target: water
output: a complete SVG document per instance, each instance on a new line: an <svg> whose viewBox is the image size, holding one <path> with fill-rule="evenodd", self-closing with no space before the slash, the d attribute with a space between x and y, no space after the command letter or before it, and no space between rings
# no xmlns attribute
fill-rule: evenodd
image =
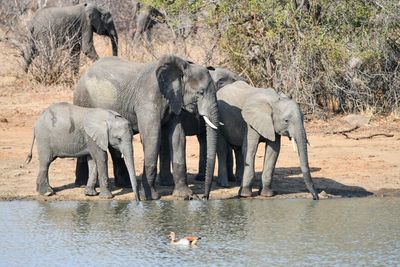
<svg viewBox="0 0 400 267"><path fill-rule="evenodd" d="M333 266L376 265L395 266L400 264L400 199L396 198L377 199L373 198L362 199L339 199L318 201L306 200L230 200L202 202L198 201L157 201L137 203L110 201L88 202L69 201L55 202L17 201L0 202L0 266L195 266L303 266L308 265ZM197 246L192 248L171 246L167 237L169 231L177 232L178 237L187 234L197 235L202 237Z"/></svg>

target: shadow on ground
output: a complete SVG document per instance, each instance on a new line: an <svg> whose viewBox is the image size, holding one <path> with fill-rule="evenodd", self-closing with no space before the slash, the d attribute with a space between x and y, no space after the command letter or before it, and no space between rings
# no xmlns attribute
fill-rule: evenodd
<svg viewBox="0 0 400 267"><path fill-rule="evenodd" d="M286 195L300 193L308 193L303 179L301 175L301 169L297 167L291 167L287 168L277 168L272 182L272 188L276 193L277 196L282 195ZM313 176L313 180L318 193L324 191L329 195L337 197L366 197L375 194L359 186L351 186L340 183L330 178L325 177ZM195 180L196 173L188 173L188 183L193 192L200 195L204 193L204 182ZM110 178L110 186L115 196L128 194L132 192L132 188L121 188L114 186L114 179ZM172 195L173 191L173 186L161 186L157 186L160 196L165 196ZM256 172L256 177L253 184L253 189L258 189L261 183L261 172ZM70 183L59 187L54 188L55 192L64 190L71 189L76 187L74 183ZM214 177L213 182L212 191L222 189L226 189L216 185L217 177ZM230 182L230 188L238 188L238 182ZM311 168L311 173L320 171L320 168ZM252 194L257 197L257 192ZM143 191L141 191L141 195L143 195Z"/></svg>

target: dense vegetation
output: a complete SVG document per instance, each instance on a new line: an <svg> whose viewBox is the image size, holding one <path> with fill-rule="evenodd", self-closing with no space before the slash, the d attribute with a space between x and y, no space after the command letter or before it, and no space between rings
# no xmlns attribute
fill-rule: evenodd
<svg viewBox="0 0 400 267"><path fill-rule="evenodd" d="M271 86L288 93L298 100L308 112L320 114L327 111L340 112L364 112L383 113L398 112L400 105L399 59L400 53L400 5L398 1L359 0L281 1L254 0L236 1L222 0L216 5L210 5L209 1L174 1L171 5L164 1L146 1L171 14L182 12L197 12L204 8L208 8L208 24L211 30L217 26L220 32L219 48L227 60L226 65L241 74L256 86Z"/></svg>
<svg viewBox="0 0 400 267"><path fill-rule="evenodd" d="M339 0L335 1L323 0L281 0L277 1L259 0L218 1L206 0L189 1L183 0L143 0L142 3L148 4L160 10L166 17L167 28L173 33L174 42L178 38L186 44L196 41L208 47L202 64L219 64L238 72L253 85L263 87L271 86L287 93L300 102L305 112L317 115L323 115L333 112L365 112L379 114L400 113L400 88L399 72L400 40L400 2L393 0ZM130 20L128 4L122 1L117 4L104 1L96 1L110 7L121 31L129 31L130 24L123 21ZM180 36L183 18L188 17L198 30L192 31L189 36ZM173 50L179 54L189 55L186 45L184 51Z"/></svg>

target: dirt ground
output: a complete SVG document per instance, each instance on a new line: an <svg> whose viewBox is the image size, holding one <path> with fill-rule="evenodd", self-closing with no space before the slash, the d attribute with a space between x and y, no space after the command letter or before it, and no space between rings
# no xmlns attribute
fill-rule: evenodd
<svg viewBox="0 0 400 267"><path fill-rule="evenodd" d="M372 138L356 140L347 138L340 134L333 134L331 132L353 128L346 120L344 116L324 121L313 120L305 124L311 146L309 150L309 158L313 179L322 198L337 197L400 196L400 118L393 116L386 118L373 118L367 125L347 134L350 138L365 137L375 134L390 134L394 137L377 136ZM24 164L32 139L32 127L40 112L52 103L63 101L72 102L73 87L61 86L48 87L32 82L20 71L18 59L7 52L7 47L0 42L1 57L0 76L0 200L25 199L56 200L99 200L99 197L87 197L83 195L84 188L75 188L74 183L75 159L57 159L50 167L50 183L57 193L53 196L47 197L38 196L35 190L36 186L35 182L38 170L38 160L35 147L32 162L28 165ZM272 187L278 194L272 198L311 198L306 189L301 174L297 154L293 152L291 143L284 137ZM189 185L200 197L203 190L203 183L194 181L194 176L197 172L198 156L198 144L195 137L188 137L187 146L187 157ZM224 199L237 197L238 188L233 182L231 188L221 188L214 184L212 188L211 199ZM143 154L139 138L135 136L134 143L136 172L139 176L142 170ZM112 191L116 200L132 200L132 190L113 187L113 178L111 178ZM261 143L257 154L256 167L258 182L262 170L264 147ZM172 187L159 187L163 199L172 199ZM258 186L254 187L254 197ZM113 177L111 166L109 172Z"/></svg>

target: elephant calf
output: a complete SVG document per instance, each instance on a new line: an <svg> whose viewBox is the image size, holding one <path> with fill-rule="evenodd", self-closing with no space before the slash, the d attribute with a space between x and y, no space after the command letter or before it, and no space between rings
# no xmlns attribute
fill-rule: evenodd
<svg viewBox="0 0 400 267"><path fill-rule="evenodd" d="M109 146L119 150L122 154L126 163L133 189L135 189L135 199L140 200L137 185L134 166L132 140L132 131L129 122L116 112L97 108L84 108L63 102L52 105L42 112L34 127L33 139L30 152L26 161L28 164L32 158L32 150L36 138L40 165L37 180L37 190L40 194L49 195L54 193L53 189L49 186L48 170L51 163L58 157L62 158L67 157L78 157L87 156L89 164L89 179L84 193L91 196L97 194L95 187L97 177L99 178L100 186L100 198L109 198L113 197L108 187L107 150Z"/></svg>

